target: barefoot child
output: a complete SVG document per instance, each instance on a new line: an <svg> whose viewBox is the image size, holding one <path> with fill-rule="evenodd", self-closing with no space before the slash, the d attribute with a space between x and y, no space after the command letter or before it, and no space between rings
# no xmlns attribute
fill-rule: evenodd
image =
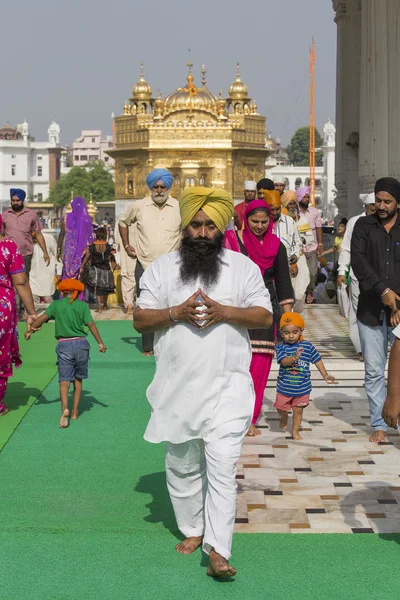
<svg viewBox="0 0 400 600"><path fill-rule="evenodd" d="M52 303L43 314L39 316L25 335L26 340L45 323L50 320L55 320L55 335L58 341L56 349L60 388L60 394L62 414L59 427L64 428L68 427L70 417L74 420L78 419L78 410L82 392L82 379L88 379L89 344L86 338L88 328L98 343L100 352L107 352L91 314L88 305L84 302L76 299L79 293L84 292L84 284L74 279L65 279L58 284L58 289L62 294L63 298ZM71 381L74 387L73 406L71 415L68 406L68 394Z"/></svg>
<svg viewBox="0 0 400 600"><path fill-rule="evenodd" d="M276 400L274 406L278 411L281 418L280 423L281 428L286 431L289 411L293 411L293 419L292 436L295 441L303 439L299 433L302 420L303 410L309 403L310 393L312 389L310 373L310 362L315 365L327 383L336 385L337 381L332 376L328 375L320 355L311 343L303 340L302 335L305 323L300 314L288 312L282 316L280 322L280 329L284 341L277 346L276 351L277 360L280 366L278 377Z"/></svg>

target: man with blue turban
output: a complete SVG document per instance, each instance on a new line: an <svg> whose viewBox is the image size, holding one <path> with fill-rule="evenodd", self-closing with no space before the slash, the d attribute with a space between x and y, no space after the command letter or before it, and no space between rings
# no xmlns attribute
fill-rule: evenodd
<svg viewBox="0 0 400 600"><path fill-rule="evenodd" d="M163 254L177 250L181 237L181 220L178 201L170 196L169 191L173 183L173 175L167 170L160 167L150 172L146 179L151 194L140 200L136 200L128 209L123 219L119 221L119 229L122 245L121 252L126 252L130 258L137 259L135 273L137 292L140 296L140 280L147 267L155 260ZM142 336L143 350L143 355L148 356L153 355L153 346L154 334L145 332ZM136 223L136 234L135 247L129 237L129 227Z"/></svg>
<svg viewBox="0 0 400 600"><path fill-rule="evenodd" d="M22 189L16 188L10 188L10 195L11 207L3 213L3 232L6 236L14 241L18 247L24 259L25 266L27 277L29 278L33 253L33 243L32 234L35 234L37 242L43 252L45 262L48 266L50 262L45 240L41 232L41 226L39 218L35 211L25 207L26 192Z"/></svg>
<svg viewBox="0 0 400 600"><path fill-rule="evenodd" d="M163 255L150 265L141 279L142 290L134 314L134 325L138 332L155 332L155 344L157 359L155 376L146 394L153 410L144 437L151 443L166 442L166 472L167 484L178 527L186 539L176 545L176 552L187 555L193 553L201 545L209 557L208 575L215 577L233 577L237 571L229 564L236 511L236 465L240 455L243 440L251 422L254 404L254 390L250 372L251 350L248 329L268 328L272 322L272 308L269 294L258 266L241 253L228 250L223 247L224 232L233 219L234 207L231 195L221 188L189 187L181 195L179 201L182 220L183 235L178 251Z"/></svg>

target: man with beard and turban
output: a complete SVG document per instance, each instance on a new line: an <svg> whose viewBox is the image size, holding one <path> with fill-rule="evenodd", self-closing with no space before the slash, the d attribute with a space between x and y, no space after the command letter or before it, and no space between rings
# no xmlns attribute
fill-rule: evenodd
<svg viewBox="0 0 400 600"><path fill-rule="evenodd" d="M310 187L305 186L297 189L296 193L300 214L304 216L309 223L314 239L312 243L307 245L305 249L305 254L310 274L310 282L307 289L307 296L306 300L307 304L312 304L314 300L313 294L315 289L318 270L318 260L319 256L323 250L323 239L321 215L318 209L309 205L310 201Z"/></svg>
<svg viewBox="0 0 400 600"><path fill-rule="evenodd" d="M19 249L23 257L25 266L26 274L28 278L30 273L33 253L33 241L32 234L35 234L37 242L43 253L45 262L48 267L50 263L50 259L42 232L39 218L34 210L29 209L24 206L26 196L26 192L21 189L10 189L10 193L11 207L3 213L3 232L5 236L15 242Z"/></svg>
<svg viewBox="0 0 400 600"><path fill-rule="evenodd" d="M257 189L256 182L248 180L244 182L244 201L240 203L235 206L235 216L234 214L235 222L235 226L239 229L243 229L246 208L249 202L253 201L257 195Z"/></svg>
<svg viewBox="0 0 400 600"><path fill-rule="evenodd" d="M260 199L264 200L264 192L267 191L271 191L275 190L275 186L272 180L268 178L262 178L257 184L257 198Z"/></svg>
<svg viewBox="0 0 400 600"><path fill-rule="evenodd" d="M153 170L147 177L146 182L150 190L150 195L141 200L135 201L128 209L123 219L119 221L119 231L123 247L129 257L137 259L135 273L137 294L140 295L140 281L143 274L152 262L162 255L174 251L179 247L181 236L181 220L178 201L170 196L169 191L173 182L173 175L166 169L159 168ZM154 336L152 332L144 332L142 336L143 356L153 356L153 344ZM132 224L136 224L136 244L130 239L129 228Z"/></svg>
<svg viewBox="0 0 400 600"><path fill-rule="evenodd" d="M272 322L270 298L258 266L242 254L223 249L223 235L234 214L233 200L225 190L215 188L193 187L184 191L179 200L182 219L183 237L179 251L163 255L149 266L142 278L141 285L142 290L134 316L134 326L140 332L155 332L156 374L146 394L153 410L144 438L151 443L166 442L166 465L167 483L178 526L186 539L175 547L181 554L190 554L202 545L210 560L208 574L215 577L233 576L237 571L229 564L236 509L236 466L244 437L250 425L254 406L254 390L250 373L251 351L248 329L269 327Z"/></svg>
<svg viewBox="0 0 400 600"><path fill-rule="evenodd" d="M375 200L375 193L370 194L361 194L360 199L364 206L364 211L359 215L354 216L348 221L345 234L343 240L339 257L337 284L339 286L345 285L347 281L347 276L349 277L350 295L350 302L349 325L350 338L357 354L360 356L360 360L362 360L361 344L359 334L357 322L357 312L359 293L359 285L353 271L350 266L351 260L351 256L350 252L352 235L356 222L362 217L376 213Z"/></svg>
<svg viewBox="0 0 400 600"><path fill-rule="evenodd" d="M385 382L385 371L389 341L392 337L392 329L400 324L400 221L398 206L400 202L400 182L390 176L378 180L374 188L376 213L359 219L355 224L351 240L351 266L359 283L360 291L357 312L358 325L361 343L361 348L365 364L365 388L370 407L371 425L374 431L369 441L379 444L385 442L387 426L382 416L382 410L386 399Z"/></svg>

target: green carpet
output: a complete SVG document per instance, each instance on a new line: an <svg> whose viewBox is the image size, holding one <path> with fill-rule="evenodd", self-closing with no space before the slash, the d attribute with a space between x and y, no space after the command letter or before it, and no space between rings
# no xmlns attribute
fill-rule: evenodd
<svg viewBox="0 0 400 600"><path fill-rule="evenodd" d="M0 530L0 598L6 600L85 600L230 599L234 600L297 599L361 600L391 597L399 592L398 569L400 553L400 536L291 534L287 535L234 535L233 563L240 570L234 582L219 582L206 577L204 556L199 551L188 557L178 555L173 549L176 542L176 528L166 489L163 465L163 447L144 443L142 436L149 413L144 391L153 376L154 360L141 357L130 323L114 321L99 324L108 352L102 356L93 345L89 379L85 384L81 418L64 431L59 429L58 383L55 377L25 417L0 454L0 492L2 515ZM38 348L43 351L44 337Z"/></svg>
<svg viewBox="0 0 400 600"><path fill-rule="evenodd" d="M43 328L41 332L34 336L31 341L27 342L23 336L26 329L25 323L19 325L19 342L23 365L18 369L14 369L14 375L9 381L6 399L6 403L10 410L7 416L1 417L0 426L0 449L2 448L41 392L49 383L57 371L55 350L54 323Z"/></svg>

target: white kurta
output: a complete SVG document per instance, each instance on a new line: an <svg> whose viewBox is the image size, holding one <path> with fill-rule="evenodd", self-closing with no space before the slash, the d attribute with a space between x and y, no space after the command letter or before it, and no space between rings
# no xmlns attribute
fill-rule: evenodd
<svg viewBox="0 0 400 600"><path fill-rule="evenodd" d="M155 333L156 374L146 394L152 408L152 414L144 436L146 440L155 443L166 441L176 444L199 438L207 442L218 439L230 434L244 434L250 425L254 404L254 389L250 373L251 347L247 329L223 323L218 324L205 330L199 330L186 323L178 323ZM241 308L262 307L272 312L270 297L258 267L245 256L225 249L221 255L221 270L217 284L210 291L204 290L214 300L220 303ZM137 305L143 309L163 309L181 304L200 288L200 282L184 285L180 280L178 251L160 257L147 268L141 280L141 293Z"/></svg>
<svg viewBox="0 0 400 600"><path fill-rule="evenodd" d="M34 243L32 262L29 280L31 289L33 295L43 297L52 296L55 291L55 283L57 247L57 244L52 235L43 233L48 253L50 257L50 263L48 267L44 260L43 252L38 243Z"/></svg>

